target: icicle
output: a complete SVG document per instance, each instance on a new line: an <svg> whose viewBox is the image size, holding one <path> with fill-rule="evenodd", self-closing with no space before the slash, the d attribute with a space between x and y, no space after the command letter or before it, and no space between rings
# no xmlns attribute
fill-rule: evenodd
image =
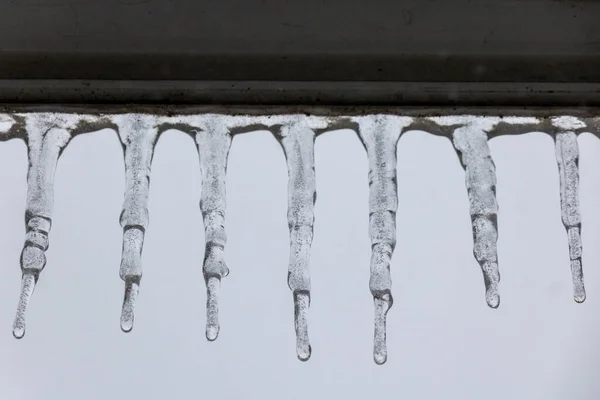
<svg viewBox="0 0 600 400"><path fill-rule="evenodd" d="M578 190L579 184L578 164L579 152L577 141L577 135L573 132L562 132L555 135L556 155L559 169L560 185L560 193L562 220L568 235L569 249L573 288L574 300L579 303L583 302L586 296L583 278L582 264L581 260L582 254L581 233L581 220L579 210Z"/></svg>
<svg viewBox="0 0 600 400"><path fill-rule="evenodd" d="M555 134L555 142L556 156L559 170L561 207L562 221L567 231L572 279L574 300L579 303L585 302L586 296L583 278L582 262L581 219L579 208L579 176L578 167L579 151L577 141L577 135L573 130L585 127L584 123L573 117L560 117L552 119L553 125L559 128L559 132Z"/></svg>
<svg viewBox="0 0 600 400"><path fill-rule="evenodd" d="M490 153L486 131L476 124L471 124L454 129L453 144L460 157L466 176L465 180L469 199L474 241L474 255L482 270L486 289L486 302L492 308L498 308L500 301L498 286L500 279L497 256L497 219L498 205L496 199L496 185L495 166Z"/></svg>
<svg viewBox="0 0 600 400"><path fill-rule="evenodd" d="M120 323L122 331L127 332L133 329L135 303L137 299L142 273L141 256L145 234L149 221L148 202L151 166L154 149L158 136L158 132L154 117L148 115L134 114L113 116L114 121L118 127L118 133L124 147L126 186L123 208L120 218L120 223L123 229L123 238L122 257L120 269L120 276L125 283L125 292Z"/></svg>
<svg viewBox="0 0 600 400"><path fill-rule="evenodd" d="M391 260L396 244L396 213L398 205L397 185L396 158L397 145L402 129L410 120L405 118L403 124L397 117L378 115L359 119L359 136L363 143L367 152L369 161L369 227L372 246L372 252L370 266L370 290L374 299L374 342L373 353L374 361L380 365L385 363L387 359L386 330L386 314L393 305L392 286L390 268Z"/></svg>
<svg viewBox="0 0 600 400"><path fill-rule="evenodd" d="M313 236L314 214L314 206L316 199L316 187L314 163L314 148L315 132L302 122L296 122L289 125L282 126L278 135L286 156L289 180L288 185L288 222L290 233L290 254L288 272L288 286L293 293L295 326L297 342L296 347L297 356L302 361L307 361L311 355L311 349L308 333L308 310L310 306L310 283L309 268L310 252Z"/></svg>
<svg viewBox="0 0 600 400"><path fill-rule="evenodd" d="M226 205L226 172L228 155L231 143L231 136L226 125L216 118L211 118L203 130L197 131L195 136L200 162L202 178L202 192L200 205L205 227L205 253L203 271L207 289L207 311L206 338L210 341L216 340L220 329L218 315L218 294L222 278L228 275L229 271L224 259L224 250L227 239L224 225Z"/></svg>
<svg viewBox="0 0 600 400"><path fill-rule="evenodd" d="M27 116L26 124L29 166L27 178L27 199L25 216L26 228L26 237L20 260L22 276L21 292L16 315L13 326L13 335L19 339L24 336L26 329L26 312L38 278L46 263L45 253L49 245L49 234L52 222L52 214L54 198L54 178L59 157L62 151L67 145L71 138L70 132L65 128L66 122L51 114L31 115Z"/></svg>

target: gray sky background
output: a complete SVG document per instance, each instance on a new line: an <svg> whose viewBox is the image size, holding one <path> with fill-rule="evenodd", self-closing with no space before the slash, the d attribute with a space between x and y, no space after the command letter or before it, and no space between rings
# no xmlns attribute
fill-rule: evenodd
<svg viewBox="0 0 600 400"><path fill-rule="evenodd" d="M221 297L221 334L214 344L204 339L205 291L201 270L205 236L198 204L200 196L200 173L196 150L189 136L173 131L163 134L154 156L150 200L150 223L144 247L144 273L133 332L124 335L118 326L124 286L118 275L122 232L118 222L124 191L122 151L114 131L105 130L76 138L64 152L57 171L54 220L47 263L30 304L26 337L19 342L12 337L11 329L19 291L19 255L23 244L27 162L25 144L16 140L0 144L0 393L2 399L266 399L544 399L599 399L600 391L600 141L589 133L580 136L581 208L583 219L584 272L588 298L584 304L575 304L572 295L566 233L560 219L558 175L552 138L541 133L493 139L490 144L497 167L499 212L499 258L502 278L500 309L490 310L485 303L483 278L472 253L472 239L463 171L448 139L411 131L401 138L398 149L399 209L397 223L398 243L392 265L394 306L388 315L388 363L380 368L372 361L372 301L368 288L369 262L367 162L365 151L354 133L347 131L330 132L316 139L317 198L315 233L311 263L313 289L309 325L313 356L307 364L296 360L292 298L286 283L289 242L286 215L287 172L283 152L269 132L257 132L235 137L230 154L228 174L227 260L231 273L223 282Z"/></svg>

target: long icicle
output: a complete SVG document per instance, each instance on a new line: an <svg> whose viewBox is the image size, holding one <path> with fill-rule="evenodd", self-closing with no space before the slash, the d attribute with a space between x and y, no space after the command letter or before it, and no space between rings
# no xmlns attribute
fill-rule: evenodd
<svg viewBox="0 0 600 400"><path fill-rule="evenodd" d="M562 221L567 231L572 279L574 300L579 303L585 302L586 294L583 278L582 261L581 224L581 218L579 208L579 177L578 166L579 152L576 133L572 131L561 131L555 135L555 142L556 156L559 170L560 184L560 196Z"/></svg>
<svg viewBox="0 0 600 400"><path fill-rule="evenodd" d="M232 139L227 127L217 119L212 119L203 130L197 131L195 136L200 162L202 181L202 191L200 205L205 227L205 253L203 267L203 272L207 289L206 338L210 341L214 341L218 336L220 328L218 315L219 307L218 295L221 283L221 279L230 273L224 259L224 250L227 239L225 229L226 193L226 179L227 161Z"/></svg>
<svg viewBox="0 0 600 400"><path fill-rule="evenodd" d="M120 277L125 283L125 292L120 322L121 328L124 332L129 332L133 329L134 317L134 310L139 290L142 273L141 257L145 232L149 222L148 201L152 158L158 135L158 130L155 125L154 117L140 114L117 115L113 118L118 127L118 133L124 147L125 173L126 187L123 207L120 217L120 223L123 229L123 237L122 258L120 268Z"/></svg>
<svg viewBox="0 0 600 400"><path fill-rule="evenodd" d="M281 126L278 136L285 153L288 170L288 222L290 233L290 253L288 271L288 285L293 294L294 306L294 316L296 336L296 351L298 358L302 361L307 361L311 355L311 348L308 333L308 310L310 306L310 278L309 271L310 253L313 237L314 215L314 207L316 199L316 183L314 163L314 148L315 132L307 126L301 123Z"/></svg>
<svg viewBox="0 0 600 400"><path fill-rule="evenodd" d="M498 206L496 198L496 184L495 165L492 159L488 143L487 132L475 124L455 128L453 135L453 144L459 155L466 176L465 181L469 200L474 242L474 255L482 270L486 291L486 301L489 307L496 308L500 305L500 297L498 291L498 286L500 279L497 254L497 220Z"/></svg>
<svg viewBox="0 0 600 400"><path fill-rule="evenodd" d="M38 278L46 263L45 253L49 245L49 234L52 222L52 214L54 199L54 178L58 160L62 151L70 141L71 135L67 129L59 128L43 118L34 115L28 117L26 123L29 165L27 177L27 199L25 216L26 232L25 244L20 259L22 274L21 292L13 327L13 336L18 339L24 336L26 329L26 312Z"/></svg>
<svg viewBox="0 0 600 400"><path fill-rule="evenodd" d="M370 264L370 280L369 285L374 301L374 336L373 353L374 361L379 365L384 364L387 360L386 327L386 316L393 303L391 274L390 270L391 260L396 244L396 214L398 205L397 184L397 158L396 154L398 141L401 133L401 127L396 125L389 116L373 116L359 124L359 135L366 149L369 162L369 229L372 247L372 252Z"/></svg>

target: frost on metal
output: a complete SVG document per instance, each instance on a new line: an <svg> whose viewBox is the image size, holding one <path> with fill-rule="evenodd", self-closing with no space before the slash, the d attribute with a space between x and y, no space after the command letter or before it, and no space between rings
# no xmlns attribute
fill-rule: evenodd
<svg viewBox="0 0 600 400"><path fill-rule="evenodd" d="M121 278L125 283L125 291L120 322L121 328L124 332L132 331L134 319L134 310L139 291L139 287L142 276L142 268L141 257L145 234L149 221L148 201L152 158L159 131L156 126L156 118L150 115L138 114L127 114L113 117L124 150L125 172L125 182L126 186L122 211L120 217L120 222L123 232L122 256L119 274Z"/></svg>
<svg viewBox="0 0 600 400"><path fill-rule="evenodd" d="M370 280L369 285L374 301L374 339L373 356L376 363L381 365L387 361L386 329L386 316L393 303L391 275L390 268L391 260L396 244L396 214L398 205L397 184L397 159L396 154L398 141L403 128L411 123L411 119L393 116L377 115L366 117L357 118L359 136L368 154L369 166L369 231L371 239L372 251L370 266Z"/></svg>
<svg viewBox="0 0 600 400"><path fill-rule="evenodd" d="M321 117L298 114L258 115L198 114L168 116L136 113L103 115L88 115L72 113L26 112L0 114L0 142L15 138L24 139L28 148L29 167L27 179L26 236L20 262L22 271L21 291L13 331L14 337L21 338L25 332L25 315L36 283L45 265L52 219L54 176L60 155L75 135L107 128L116 130L124 149L126 188L120 222L123 229L122 259L119 274L126 284L121 319L121 329L126 332L133 328L135 306L142 274L141 257L145 233L149 223L148 204L151 165L155 146L160 134L167 129L177 129L192 135L198 151L202 178L201 211L205 227L205 249L203 269L207 292L206 335L208 340L215 340L219 334L218 295L222 279L230 272L223 257L226 243L225 222L226 172L229 149L234 135L255 130L270 130L281 144L285 154L289 178L288 189L288 219L290 234L290 253L288 269L288 284L293 294L297 357L307 361L311 354L308 330L308 314L311 298L309 263L313 236L316 187L314 144L320 132L342 128L356 130L367 152L369 164L369 232L372 246L369 287L374 299L374 331L373 358L378 365L387 360L386 329L387 314L393 303L390 264L396 244L396 214L398 206L396 169L396 147L401 133L412 128L450 137L464 169L474 240L474 255L483 272L488 306L495 308L500 304L497 240L498 236L495 166L490 153L487 139L498 135L545 131L554 136L559 171L562 220L567 230L574 296L577 303L586 300L582 270L581 221L578 196L579 184L577 136L585 127L598 125L598 120L559 116L543 119L528 117L488 117L465 115L426 118L379 114L358 116Z"/></svg>
<svg viewBox="0 0 600 400"><path fill-rule="evenodd" d="M559 130L554 134L556 153L559 172L561 209L562 221L567 231L574 300L579 303L585 301L586 295L583 278L582 261L581 220L579 208L579 173L578 169L579 151L576 130L586 127L583 122L573 117L559 117L552 120L553 125Z"/></svg>

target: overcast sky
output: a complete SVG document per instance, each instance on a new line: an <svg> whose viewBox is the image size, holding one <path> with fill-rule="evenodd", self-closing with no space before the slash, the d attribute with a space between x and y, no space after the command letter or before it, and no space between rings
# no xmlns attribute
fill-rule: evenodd
<svg viewBox="0 0 600 400"><path fill-rule="evenodd" d="M308 328L314 353L306 364L296 360L292 297L286 282L289 240L286 213L287 172L283 152L270 133L258 132L236 136L229 156L226 260L232 273L223 280L221 295L221 332L217 341L209 344L204 337L205 288L201 270L205 237L199 208L200 174L197 153L191 137L171 130L161 137L154 156L150 197L150 221L143 253L144 271L133 332L123 334L118 325L124 286L118 275L122 232L118 222L124 191L122 149L114 132L106 130L75 138L62 155L56 175L55 211L46 265L30 304L26 337L18 342L10 334L20 286L19 254L23 245L27 163L25 144L17 140L0 143L0 398L9 400L205 399L405 399L568 400L599 399L600 391L600 141L589 133L579 137L585 280L588 296L584 304L573 302L566 233L560 218L558 175L552 138L542 133L492 139L490 145L497 168L499 212L500 309L492 310L485 303L483 277L472 253L472 238L463 171L448 139L411 131L401 138L398 149L399 206L397 224L398 241L392 267L394 306L388 314L388 363L379 367L372 361L373 307L368 287L369 271L367 155L353 131L336 131L316 139L317 204L314 241L311 261L312 297Z"/></svg>

